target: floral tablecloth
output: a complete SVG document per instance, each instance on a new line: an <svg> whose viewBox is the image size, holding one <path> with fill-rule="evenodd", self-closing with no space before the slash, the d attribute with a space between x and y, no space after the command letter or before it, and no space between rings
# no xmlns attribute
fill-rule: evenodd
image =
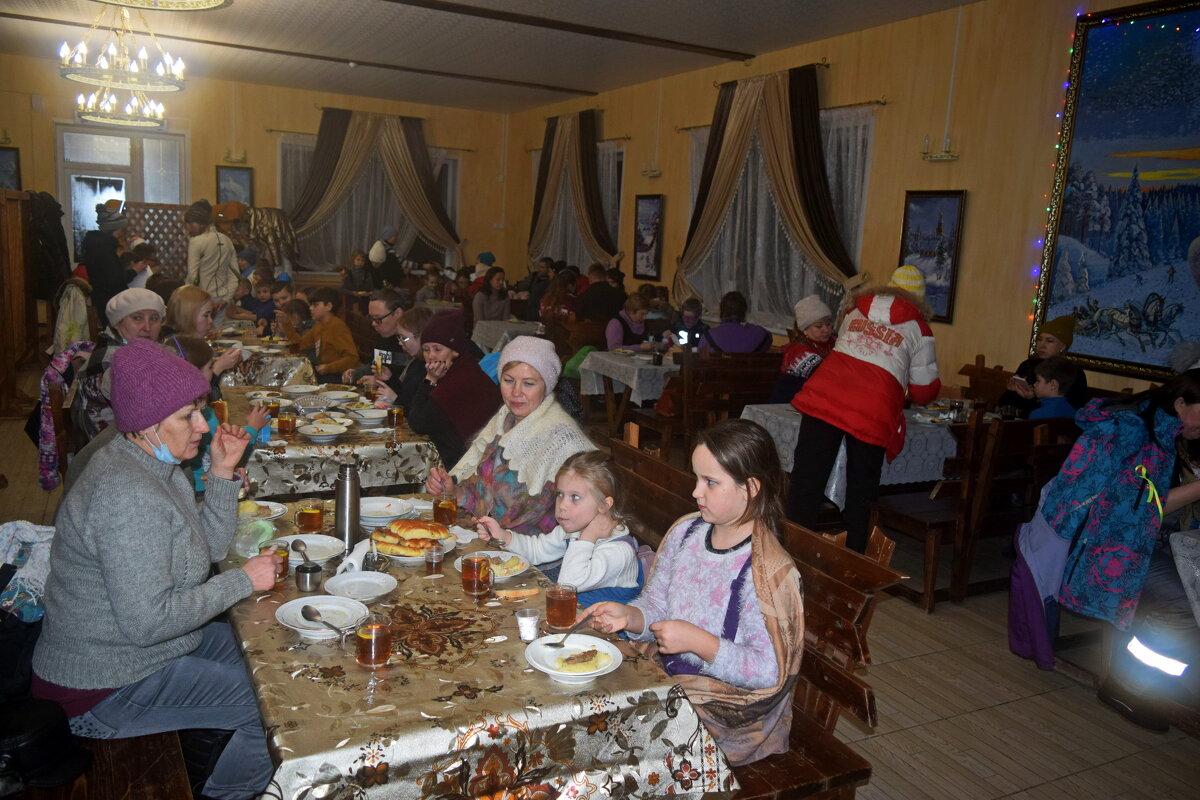
<svg viewBox="0 0 1200 800"><path fill-rule="evenodd" d="M276 387L291 384L310 384L316 382L312 364L306 356L289 353L286 342L262 340L248 330L243 330L238 324L244 321L236 321L225 328L219 339L238 339L245 346L269 348L267 352L245 352L241 362L221 375L219 382L222 387L231 386ZM214 345L215 350L222 350L221 345Z"/></svg>
<svg viewBox="0 0 1200 800"><path fill-rule="evenodd" d="M519 321L502 321L484 320L475 322L472 334L472 340L485 353L493 352L501 349L510 341L518 336L525 335L534 336L539 335L543 328L539 322Z"/></svg>
<svg viewBox="0 0 1200 800"><path fill-rule="evenodd" d="M278 605L299 596L290 579L285 589L250 597L230 609L230 620L242 644L278 768L264 798L502 798L544 800L555 798L637 798L734 790L738 787L723 755L680 688L654 663L617 641L625 660L617 670L580 687L557 683L527 665L512 611L527 605L543 608L545 579L535 570L507 581L504 588L537 588L538 596L477 605L463 594L452 558L481 546L473 541L449 555L442 577L426 577L423 568L392 567L399 588L370 607L391 617L394 635L392 663L378 672L385 682L368 692L369 673L333 643L305 643L273 618Z"/></svg>
<svg viewBox="0 0 1200 800"><path fill-rule="evenodd" d="M584 395L604 394L603 378L607 377L613 381L615 391L622 392L627 386L630 390L629 400L636 404L658 399L662 394L667 377L680 371L680 367L667 356L664 364L657 366L642 357L605 351L593 351L580 363L580 393Z"/></svg>
<svg viewBox="0 0 1200 800"><path fill-rule="evenodd" d="M246 465L250 481L257 484L256 497L329 491L333 489L340 464L353 457L357 461L361 487L423 484L431 468L441 462L437 450L428 438L415 433L405 425L396 429L388 427L365 428L355 425L333 443L317 445L298 433L286 438L273 433L273 444L256 443ZM223 395L228 405L228 419L235 423L243 422L249 407L247 394L257 386L223 388Z"/></svg>
<svg viewBox="0 0 1200 800"><path fill-rule="evenodd" d="M914 410L906 410L907 423L904 447L893 462L884 464L881 475L881 485L937 481L943 477L945 459L955 457L957 450L957 440L945 424L937 425L914 421ZM775 441L783 470L790 472L794 462L794 453L802 415L789 404L758 404L745 406L741 417L760 424L769 431ZM839 451L824 494L840 508L844 508L846 477L846 452L844 442Z"/></svg>

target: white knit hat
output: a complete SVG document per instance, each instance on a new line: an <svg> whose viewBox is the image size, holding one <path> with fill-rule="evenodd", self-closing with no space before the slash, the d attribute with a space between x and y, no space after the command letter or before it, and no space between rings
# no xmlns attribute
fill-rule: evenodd
<svg viewBox="0 0 1200 800"><path fill-rule="evenodd" d="M386 248L382 241L376 241L372 246L369 252L368 258L372 263L381 264L386 261Z"/></svg>
<svg viewBox="0 0 1200 800"><path fill-rule="evenodd" d="M553 392L561 372L561 364L552 342L543 338L528 336L518 336L505 346L498 362L500 374L508 363L523 362L534 368L542 377L546 385L546 391L548 395Z"/></svg>
<svg viewBox="0 0 1200 800"><path fill-rule="evenodd" d="M816 293L803 298L794 305L794 312L797 328L801 333L807 328L826 318L832 319L833 313Z"/></svg>
<svg viewBox="0 0 1200 800"><path fill-rule="evenodd" d="M110 324L114 325L132 313L139 311L156 311L161 317L165 315L165 306L161 297L155 292L142 288L130 288L119 293L108 301L105 308L105 314Z"/></svg>

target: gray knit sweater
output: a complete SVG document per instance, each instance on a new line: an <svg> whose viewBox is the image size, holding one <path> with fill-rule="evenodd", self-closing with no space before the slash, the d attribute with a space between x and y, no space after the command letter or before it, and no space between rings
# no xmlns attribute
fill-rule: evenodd
<svg viewBox="0 0 1200 800"><path fill-rule="evenodd" d="M97 452L59 507L46 587L44 625L32 660L35 672L42 680L75 689L119 688L142 679L194 650L201 643L201 626L253 590L247 574L238 568L210 578L210 563L224 557L235 530L238 482L209 476L205 502L197 507L192 486L180 467L158 461L121 435Z"/></svg>

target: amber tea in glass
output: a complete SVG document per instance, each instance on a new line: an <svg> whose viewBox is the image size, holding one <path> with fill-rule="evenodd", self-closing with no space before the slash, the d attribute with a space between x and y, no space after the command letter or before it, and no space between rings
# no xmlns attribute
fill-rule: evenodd
<svg viewBox="0 0 1200 800"><path fill-rule="evenodd" d="M295 525L299 531L309 533L321 531L324 525L324 503L319 500L303 501L294 518Z"/></svg>
<svg viewBox="0 0 1200 800"><path fill-rule="evenodd" d="M391 427L395 428L400 427L404 420L404 416L403 409L399 406L392 406L387 409L387 424Z"/></svg>
<svg viewBox="0 0 1200 800"><path fill-rule="evenodd" d="M476 598L490 593L492 573L490 563L486 557L476 556L463 557L461 563L463 592Z"/></svg>
<svg viewBox="0 0 1200 800"><path fill-rule="evenodd" d="M388 619L380 614L371 614L364 620L355 633L357 664L372 669L386 665L391 653L393 635Z"/></svg>
<svg viewBox="0 0 1200 800"><path fill-rule="evenodd" d="M576 620L577 596L577 588L573 585L559 583L547 590L546 595L546 618L547 626L554 630L565 631L572 627Z"/></svg>
<svg viewBox="0 0 1200 800"><path fill-rule="evenodd" d="M260 554L275 554L279 556L281 560L276 566L274 588L279 589L284 587L289 570L289 554L287 544L268 544L263 546L260 550Z"/></svg>
<svg viewBox="0 0 1200 800"><path fill-rule="evenodd" d="M439 498L434 502L433 509L433 521L442 525L451 526L457 521L457 506L454 498L444 496Z"/></svg>
<svg viewBox="0 0 1200 800"><path fill-rule="evenodd" d="M295 413L288 410L281 410L278 419L278 431L281 436L291 436L295 434L296 430L297 419Z"/></svg>

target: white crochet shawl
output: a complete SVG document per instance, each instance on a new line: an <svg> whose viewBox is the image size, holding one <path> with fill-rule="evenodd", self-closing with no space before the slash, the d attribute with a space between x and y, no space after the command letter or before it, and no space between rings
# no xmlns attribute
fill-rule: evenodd
<svg viewBox="0 0 1200 800"><path fill-rule="evenodd" d="M476 473L486 449L498 436L502 456L524 485L531 496L539 494L546 483L553 480L565 460L574 453L596 449L573 418L568 415L554 398L550 395L530 415L504 431L510 413L506 406L502 406L483 428L478 432L467 451L450 473L458 482Z"/></svg>

